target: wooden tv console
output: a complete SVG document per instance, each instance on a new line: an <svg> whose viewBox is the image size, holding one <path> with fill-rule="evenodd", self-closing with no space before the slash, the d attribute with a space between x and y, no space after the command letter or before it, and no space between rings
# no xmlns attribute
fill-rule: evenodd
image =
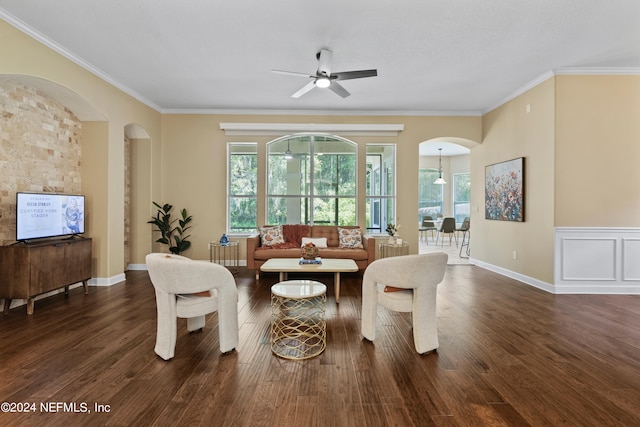
<svg viewBox="0 0 640 427"><path fill-rule="evenodd" d="M5 299L3 314L8 314L12 299L27 299L27 314L33 314L34 308L34 297L64 287L66 293L70 285L82 282L86 294L88 290L87 283L91 276L91 258L92 238L72 238L61 240L52 240L40 242L20 243L8 246L0 246L0 297Z"/></svg>

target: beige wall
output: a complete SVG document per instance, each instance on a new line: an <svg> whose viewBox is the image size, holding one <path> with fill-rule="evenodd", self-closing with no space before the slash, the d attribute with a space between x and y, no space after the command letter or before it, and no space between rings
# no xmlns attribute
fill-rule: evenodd
<svg viewBox="0 0 640 427"><path fill-rule="evenodd" d="M0 79L18 80L37 87L49 96L61 102L82 121L82 192L87 195L88 207L88 233L93 239L94 277L101 278L108 282L112 278L121 276L124 271L124 131L126 124L137 123L147 131L152 141L160 141L160 113L136 100L98 77L63 57L6 23L0 20ZM152 162L159 163L159 150L151 150ZM159 182L159 169L152 169L153 182ZM159 188L154 187L151 191L159 193Z"/></svg>
<svg viewBox="0 0 640 427"><path fill-rule="evenodd" d="M226 143L257 141L259 160L264 169L266 143L277 136L228 137L219 129L219 122L320 123L402 123L405 129L396 137L348 137L358 144L359 176L364 176L365 143L384 142L397 144L397 222L405 227L404 236L416 252L417 246L418 145L426 141L455 138L471 149L473 257L482 262L553 284L553 226L639 226L640 210L638 159L640 155L638 119L640 115L640 76L558 76L550 79L481 117L418 117L223 115L162 115L0 20L0 78L23 78L62 102L82 121L82 192L88 196L88 234L94 238L94 277L107 279L121 275L124 270L125 126L136 123L149 135L132 152L132 184L131 263L144 263L144 254L154 249L147 219L154 212L150 200L173 203L178 209L187 208L194 217L192 236L193 248L187 255L197 259L208 259L207 242L218 239L226 226ZM521 156L526 158L526 222L520 223L484 220L484 166ZM364 197L358 201L358 221L364 224ZM264 222L264 199L259 197L259 223ZM263 176L258 187L260 196L265 193ZM364 195L364 181L359 181L359 193ZM512 251L517 251L517 260L512 259Z"/></svg>
<svg viewBox="0 0 640 427"><path fill-rule="evenodd" d="M147 222L150 218L152 207L152 178L151 174L152 168L152 144L150 139L139 138L131 140L131 172L129 177L131 186L131 197L129 213L130 232L128 236L129 240L129 264L144 264L145 256L151 251L152 233L152 228ZM158 182L154 185L159 187Z"/></svg>
<svg viewBox="0 0 640 427"><path fill-rule="evenodd" d="M557 76L556 107L557 112L555 162L555 186L556 226L607 227L640 227L640 131L640 76Z"/></svg>
<svg viewBox="0 0 640 427"><path fill-rule="evenodd" d="M555 82L552 78L483 116L483 143L471 151L472 202L471 211L472 235L472 257L488 264L553 284L554 170L554 122ZM513 222L486 220L484 213L484 186L485 166L512 159L525 156L525 222ZM512 259L514 250L518 259Z"/></svg>
<svg viewBox="0 0 640 427"><path fill-rule="evenodd" d="M410 244L413 252L417 252L418 245L417 218L418 171L419 161L418 151L420 143L433 138L451 136L466 142L470 147L480 140L481 130L481 117L394 117L342 116L297 116L162 115L162 191L160 203L171 203L178 209L186 208L194 217L194 226L191 240L193 247L188 255L197 259L208 259L207 245L212 240L217 240L226 228L226 168L227 142L258 142L260 173L265 174L266 144L278 136L227 136L220 129L220 122L267 123L330 123L403 124L406 128L395 137L380 137L346 136L358 144L358 176L359 194L365 195L365 159L367 143L394 143L397 147L397 193L397 222L403 226L403 236ZM264 176L259 176L259 224L264 224ZM365 224L365 201L363 196L358 200L358 223ZM240 250L241 258L246 259L243 245Z"/></svg>

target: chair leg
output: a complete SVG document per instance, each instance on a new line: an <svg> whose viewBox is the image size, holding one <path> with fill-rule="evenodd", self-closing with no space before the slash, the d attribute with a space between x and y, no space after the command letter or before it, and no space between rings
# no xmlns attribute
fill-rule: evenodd
<svg viewBox="0 0 640 427"><path fill-rule="evenodd" d="M187 318L187 328L189 332L192 332L201 329L205 326L205 316L203 315L204 316L200 316L189 318Z"/></svg>

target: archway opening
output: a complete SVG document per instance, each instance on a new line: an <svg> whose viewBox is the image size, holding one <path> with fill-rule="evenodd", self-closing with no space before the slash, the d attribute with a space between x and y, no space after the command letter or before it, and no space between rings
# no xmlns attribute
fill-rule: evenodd
<svg viewBox="0 0 640 427"><path fill-rule="evenodd" d="M434 251L444 251L449 253L449 264L468 264L466 250L459 251L462 244L468 245L469 234L463 236L463 224L471 218L471 150L477 143L459 138L447 138L443 137L422 142L419 146L419 166L418 209L417 216L419 235L419 253L426 253Z"/></svg>

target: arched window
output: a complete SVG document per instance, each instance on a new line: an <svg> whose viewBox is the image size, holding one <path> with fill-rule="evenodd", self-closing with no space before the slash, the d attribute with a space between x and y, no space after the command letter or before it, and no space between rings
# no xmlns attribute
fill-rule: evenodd
<svg viewBox="0 0 640 427"><path fill-rule="evenodd" d="M357 165L357 148L355 143L333 135L315 134L300 134L281 138L267 144L267 176L266 215L267 223L274 225L281 224L356 225L357 217L356 209L357 203L356 185Z"/></svg>

